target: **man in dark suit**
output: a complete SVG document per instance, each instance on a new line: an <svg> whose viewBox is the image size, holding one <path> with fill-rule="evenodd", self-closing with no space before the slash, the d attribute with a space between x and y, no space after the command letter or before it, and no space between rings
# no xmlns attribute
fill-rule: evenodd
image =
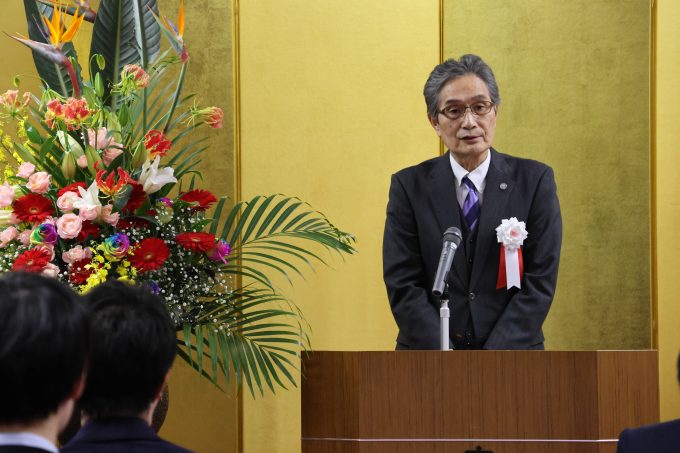
<svg viewBox="0 0 680 453"><path fill-rule="evenodd" d="M620 434L617 446L617 453L676 453L680 451L680 418L662 423L654 424L633 429L625 429ZM678 374L678 379L680 382L680 355L677 362Z"/></svg>
<svg viewBox="0 0 680 453"><path fill-rule="evenodd" d="M544 164L499 153L492 148L500 99L497 84L490 68L476 55L466 55L457 60L449 60L437 66L430 75L424 89L430 124L449 150L445 155L402 170L392 176L383 244L384 278L393 314L398 326L397 349L439 349L440 301L430 293L442 248L442 235L450 226L462 230L463 240L457 250L448 280L451 311L450 330L452 346L457 349L544 349L542 326L552 302L556 285L562 234L561 216L552 169ZM496 228L513 217L524 224L528 236L509 263L503 263L509 255L498 241ZM507 277L522 276L515 286L504 284ZM514 234L521 230L516 221ZM507 268L517 272L507 276Z"/></svg>
<svg viewBox="0 0 680 453"><path fill-rule="evenodd" d="M87 353L88 327L86 312L78 297L70 288L54 279L26 273L10 273L0 278L0 453L57 452L57 436L67 424L71 416L75 400L79 397L83 387L83 376Z"/></svg>
<svg viewBox="0 0 680 453"><path fill-rule="evenodd" d="M157 436L150 426L154 410L159 401L176 353L176 334L174 324L161 300L146 288L133 286L117 281L110 281L96 287L88 293L86 300L91 310L91 357L85 392L80 401L83 413L84 425L70 442L61 450L67 453L92 452L109 453L148 452L191 453L185 449L163 440Z"/></svg>

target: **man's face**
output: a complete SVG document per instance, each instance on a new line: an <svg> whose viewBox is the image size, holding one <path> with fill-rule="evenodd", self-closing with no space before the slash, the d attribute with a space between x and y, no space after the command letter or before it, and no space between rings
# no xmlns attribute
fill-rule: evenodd
<svg viewBox="0 0 680 453"><path fill-rule="evenodd" d="M490 102L490 97L488 89L485 83L475 75L468 74L461 77L448 81L440 91L439 100L439 110L450 108L464 110L463 115L456 119L451 119L441 113L429 119L437 134L452 153L454 158L464 167L471 170L481 163L486 157L486 152L491 146L495 135L496 117L496 109L495 105L486 115L473 115L473 105L480 102Z"/></svg>

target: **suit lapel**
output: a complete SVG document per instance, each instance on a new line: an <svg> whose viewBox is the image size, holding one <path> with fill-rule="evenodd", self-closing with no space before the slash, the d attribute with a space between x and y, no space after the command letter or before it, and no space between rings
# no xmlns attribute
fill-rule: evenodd
<svg viewBox="0 0 680 453"><path fill-rule="evenodd" d="M432 203L434 212L440 227L440 233L439 238L442 238L444 231L451 227L457 227L462 231L461 221L458 204L456 196L455 179L450 163L448 152L437 160L435 165L429 176L430 180L428 187L430 199ZM467 288L468 277L467 266L465 259L465 255L462 250L454 255L454 259L452 276L461 289Z"/></svg>
<svg viewBox="0 0 680 453"><path fill-rule="evenodd" d="M510 194L514 188L515 182L503 156L492 149L491 161L487 175L483 198L483 202L479 222L472 269L470 279L470 288L474 288L477 281L484 270L485 260L491 246L497 243L495 228L501 223L504 208L510 198ZM500 187L504 184L504 190Z"/></svg>

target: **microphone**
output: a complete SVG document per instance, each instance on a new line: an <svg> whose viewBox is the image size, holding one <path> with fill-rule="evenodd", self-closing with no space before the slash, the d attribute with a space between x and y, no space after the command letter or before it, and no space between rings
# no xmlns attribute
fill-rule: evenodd
<svg viewBox="0 0 680 453"><path fill-rule="evenodd" d="M444 292L446 284L446 278L453 262L455 252L462 239L461 230L455 227L450 227L443 233L443 244L438 267L435 275L432 293L435 296L440 297Z"/></svg>

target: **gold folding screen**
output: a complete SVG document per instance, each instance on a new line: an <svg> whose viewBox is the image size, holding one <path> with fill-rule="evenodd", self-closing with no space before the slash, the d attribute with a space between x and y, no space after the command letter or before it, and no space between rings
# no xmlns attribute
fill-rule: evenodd
<svg viewBox="0 0 680 453"><path fill-rule="evenodd" d="M545 162L554 168L563 215L564 235L557 295L545 326L546 346L550 349L638 349L651 347L650 280L650 61L651 12L649 0L574 0L567 2L548 2L541 0L486 0L478 2L444 0L443 39L445 59L471 52L482 56L493 69L499 84L501 99L495 145L500 151Z"/></svg>

